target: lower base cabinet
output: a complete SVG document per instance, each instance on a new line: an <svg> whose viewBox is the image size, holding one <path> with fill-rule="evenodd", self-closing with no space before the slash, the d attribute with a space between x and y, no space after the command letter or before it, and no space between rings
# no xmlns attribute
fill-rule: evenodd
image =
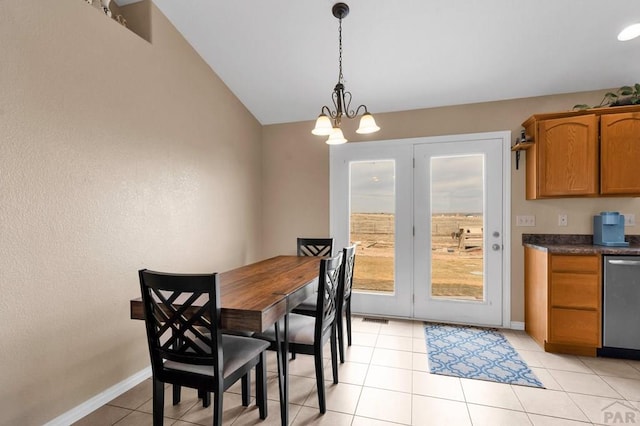
<svg viewBox="0 0 640 426"><path fill-rule="evenodd" d="M547 351L590 356L594 356L601 345L601 298L602 291L601 256L597 254L581 255L550 254L541 250L525 247L525 331Z"/></svg>

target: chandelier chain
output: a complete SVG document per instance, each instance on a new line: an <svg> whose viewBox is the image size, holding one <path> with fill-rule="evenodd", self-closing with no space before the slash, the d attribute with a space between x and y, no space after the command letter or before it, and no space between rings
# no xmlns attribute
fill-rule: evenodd
<svg viewBox="0 0 640 426"><path fill-rule="evenodd" d="M343 82L342 60L342 18L339 18L339 75L338 82L341 83Z"/></svg>

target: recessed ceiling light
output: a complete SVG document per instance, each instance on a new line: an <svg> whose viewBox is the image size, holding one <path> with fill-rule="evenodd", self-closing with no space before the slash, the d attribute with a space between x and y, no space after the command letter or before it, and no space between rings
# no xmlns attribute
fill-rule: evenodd
<svg viewBox="0 0 640 426"><path fill-rule="evenodd" d="M635 23L637 24L630 25L625 28L619 33L618 37L617 37L619 41L627 41L635 38L639 36L640 36L640 23Z"/></svg>

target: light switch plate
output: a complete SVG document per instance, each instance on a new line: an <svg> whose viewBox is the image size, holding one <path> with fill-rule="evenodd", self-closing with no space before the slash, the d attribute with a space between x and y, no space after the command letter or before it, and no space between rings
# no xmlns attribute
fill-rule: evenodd
<svg viewBox="0 0 640 426"><path fill-rule="evenodd" d="M635 226L635 214L625 213L623 213L624 218L625 222L625 226Z"/></svg>
<svg viewBox="0 0 640 426"><path fill-rule="evenodd" d="M521 227L534 227L535 225L535 216L533 215L517 215L516 218L516 226Z"/></svg>
<svg viewBox="0 0 640 426"><path fill-rule="evenodd" d="M568 218L567 214L559 214L558 217L558 226L562 226L564 227L568 226Z"/></svg>

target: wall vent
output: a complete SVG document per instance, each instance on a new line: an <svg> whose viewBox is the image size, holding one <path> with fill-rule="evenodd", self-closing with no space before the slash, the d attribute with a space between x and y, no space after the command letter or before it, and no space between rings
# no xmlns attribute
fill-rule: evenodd
<svg viewBox="0 0 640 426"><path fill-rule="evenodd" d="M375 318L365 317L361 320L364 322L367 322L383 324L388 324L389 321L387 319L379 318Z"/></svg>

